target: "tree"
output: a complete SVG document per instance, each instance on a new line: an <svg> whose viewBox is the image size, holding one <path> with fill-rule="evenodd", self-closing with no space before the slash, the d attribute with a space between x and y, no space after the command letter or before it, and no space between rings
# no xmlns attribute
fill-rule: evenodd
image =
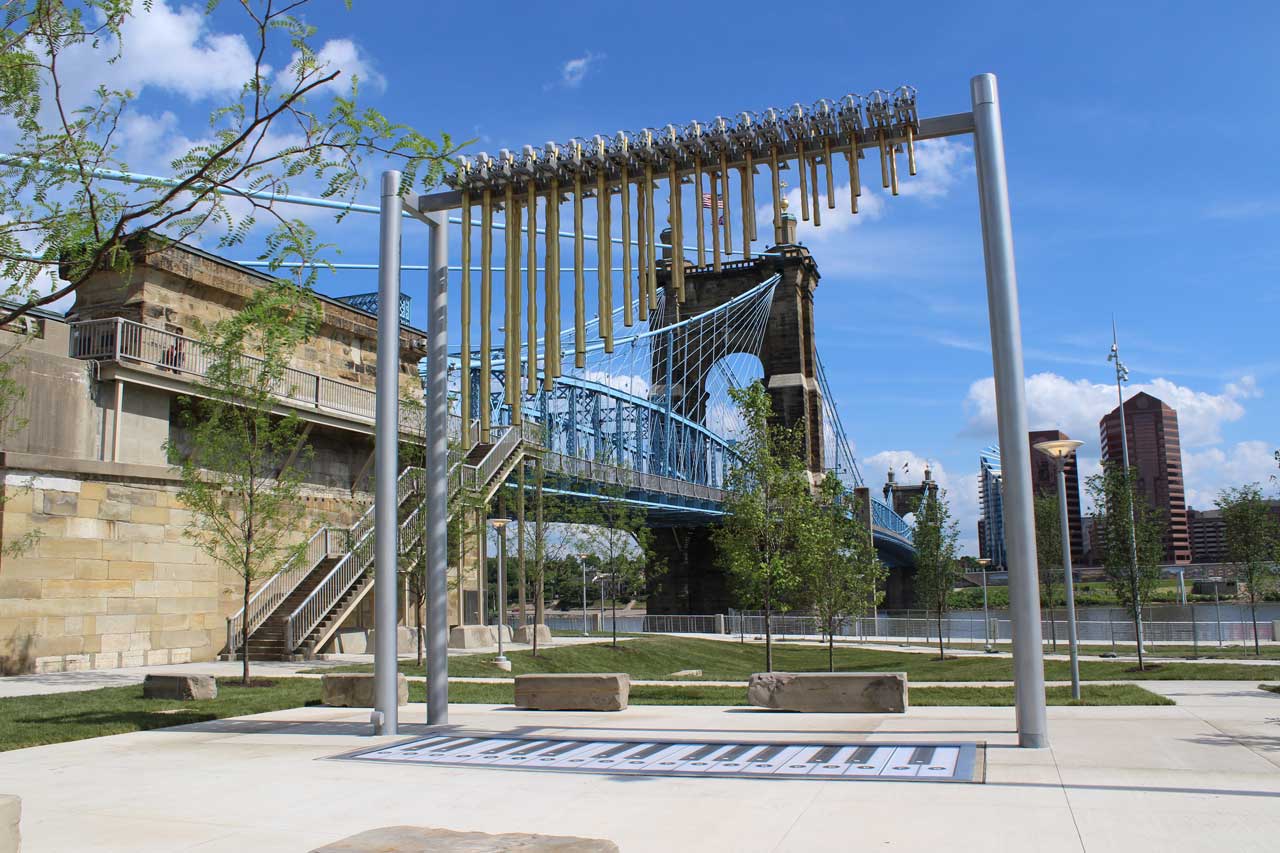
<svg viewBox="0 0 1280 853"><path fill-rule="evenodd" d="M1038 569L1042 604L1049 609L1052 649L1056 652L1055 588L1063 570L1062 561L1062 536L1059 503L1055 495L1035 495L1034 500L1034 511Z"/></svg>
<svg viewBox="0 0 1280 853"><path fill-rule="evenodd" d="M534 556L529 566L528 579L532 586L534 602L534 626L544 624L548 581L555 582L564 563L572 550L573 540L549 518L572 518L573 507L565 497L549 493L545 488L546 474L543 466L539 463L535 468L532 484L534 492L534 523L527 526L526 534L531 540L528 544ZM532 655L538 656L537 633L536 626L533 634Z"/></svg>
<svg viewBox="0 0 1280 853"><path fill-rule="evenodd" d="M617 600L619 595L634 588L644 577L645 556L649 549L651 535L647 525L647 515L643 508L626 502L624 487L605 484L600 486L597 499L585 504L569 534L576 553L594 556L605 581L604 588L612 590L612 648L617 649Z"/></svg>
<svg viewBox="0 0 1280 853"><path fill-rule="evenodd" d="M1260 655L1256 610L1257 603L1267 591L1275 586L1279 577L1277 569L1277 550L1280 545L1280 528L1268 502L1264 499L1260 485L1255 483L1222 490L1215 502L1224 517L1228 559L1238 567L1237 571L1246 583L1246 594L1250 607L1256 655Z"/></svg>
<svg viewBox="0 0 1280 853"><path fill-rule="evenodd" d="M916 571L914 580L917 599L921 606L934 612L938 632L939 660L945 659L943 618L949 607L949 596L956 584L960 571L956 554L959 526L952 518L945 491L939 489L936 493L928 490L921 498L914 515L912 541L916 551Z"/></svg>
<svg viewBox="0 0 1280 853"><path fill-rule="evenodd" d="M755 382L743 389L728 389L743 423L743 434L736 447L739 456L726 474L725 520L713 533L720 556L743 601L760 607L764 613L766 671L773 670L771 618L774 609L787 605L788 598L799 586L802 569L803 532L810 488L802 451L804 434L797 428L773 423L772 403L762 383Z"/></svg>
<svg viewBox="0 0 1280 853"><path fill-rule="evenodd" d="M300 493L304 474L302 467L309 455L302 423L293 411L283 417L273 413L280 390L287 387L287 369L292 353L317 330L321 315L318 302L306 290L282 280L254 294L242 310L201 333L201 345L209 362L206 375L196 386L195 395L179 397L179 421L186 435L166 446L181 475L180 500L193 513L187 529L197 545L217 565L239 576L246 615L254 582L276 573L290 558L300 557L306 541L290 542L304 513ZM241 624L242 682L249 685L248 619Z"/></svg>
<svg viewBox="0 0 1280 853"><path fill-rule="evenodd" d="M278 259L281 246L306 243L307 225L282 213L277 199L307 185L323 198L350 202L367 186L366 156L392 162L404 173L403 189L436 184L455 148L447 134L436 141L357 103L358 81L327 61L316 43L316 29L304 20L311 0L248 0L235 4L207 1L204 14L241 31L226 34L228 42L243 39L242 83L237 94L220 97L202 138L169 160L169 177L126 184L110 180L106 170L129 171L122 149L122 123L135 112L138 93L101 84L86 93L84 82L118 79L111 71L127 62L142 67L148 58L131 54L130 33L145 26L154 4L127 0L5 0L0 50L0 123L15 125L14 141L0 163L0 275L7 283L2 296L17 306L0 310L0 326L24 312L72 294L98 270L111 270L125 280L137 256L130 249L137 234L165 235L151 250L198 235L208 244L214 228L220 248L243 244L261 221L267 224L264 259ZM65 283L46 291L43 272L55 265Z"/></svg>
<svg viewBox="0 0 1280 853"><path fill-rule="evenodd" d="M878 586L887 573L876 554L870 529L863 520L864 507L856 504L836 475L829 471L814 497L805 532L802 552L805 562L804 585L828 641L829 670L834 672L834 635L841 621L852 615L860 614L879 602L881 595Z"/></svg>
<svg viewBox="0 0 1280 853"><path fill-rule="evenodd" d="M1104 461L1102 472L1088 478L1086 487L1095 509L1103 566L1117 599L1129 610L1134 626L1140 670L1145 669L1144 651L1140 636L1141 608L1160 578L1160 563L1164 554L1162 541L1165 525L1162 515L1143 498L1136 489L1137 471L1132 468L1127 475L1122 465ZM1133 556L1136 548L1136 565Z"/></svg>
<svg viewBox="0 0 1280 853"><path fill-rule="evenodd" d="M29 339L30 332L25 329L12 331L17 339L0 353L0 449L4 449L14 435L25 429L28 420L18 412L27 397L25 384L16 375L26 362L17 354ZM10 532L0 552L2 557L18 557L31 551L42 534L38 529L30 529L18 535ZM18 496L31 491L31 477L26 483L0 484L0 513L9 501Z"/></svg>

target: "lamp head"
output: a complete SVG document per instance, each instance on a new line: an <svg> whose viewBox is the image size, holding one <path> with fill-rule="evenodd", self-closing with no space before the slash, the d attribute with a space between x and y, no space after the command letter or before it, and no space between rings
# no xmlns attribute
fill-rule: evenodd
<svg viewBox="0 0 1280 853"><path fill-rule="evenodd" d="M489 519L489 524L496 530L501 531L513 520L509 518L496 517Z"/></svg>
<svg viewBox="0 0 1280 853"><path fill-rule="evenodd" d="M1071 439L1059 439L1035 443L1034 449L1056 460L1064 460L1077 450L1085 442Z"/></svg>

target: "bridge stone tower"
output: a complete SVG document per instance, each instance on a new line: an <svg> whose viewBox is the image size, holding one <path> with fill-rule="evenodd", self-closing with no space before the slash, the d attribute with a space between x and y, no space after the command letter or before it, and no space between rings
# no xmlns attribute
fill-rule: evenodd
<svg viewBox="0 0 1280 853"><path fill-rule="evenodd" d="M820 276L810 251L796 243L796 217L784 214L776 246L748 260L725 261L718 272L711 266L685 267L685 303L679 303L670 287L669 262L658 271L658 283L665 291L662 314L651 324L656 328L710 311L747 292L775 274L780 275L767 318L760 352L764 383L772 400L776 420L785 425L804 424L806 464L815 482L824 475L823 399L817 376L817 362L813 320L813 298ZM649 598L650 613L721 613L733 604L726 578L717 563L706 527L655 527L653 533L655 556L664 564ZM709 373L721 358L742 351L712 330L676 332L670 342L654 346L650 396L665 399L669 384L673 411L697 422L705 422Z"/></svg>

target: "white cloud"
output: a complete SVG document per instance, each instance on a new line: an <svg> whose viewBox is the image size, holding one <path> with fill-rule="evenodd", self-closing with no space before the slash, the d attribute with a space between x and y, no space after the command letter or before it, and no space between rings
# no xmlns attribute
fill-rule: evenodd
<svg viewBox="0 0 1280 853"><path fill-rule="evenodd" d="M1222 489L1252 483L1261 483L1266 490L1271 491L1270 477L1277 472L1276 461L1273 456L1276 447L1263 441L1252 440L1240 442L1225 449L1214 447L1203 450L1183 453L1184 482L1187 506L1199 509L1212 509L1215 498Z"/></svg>
<svg viewBox="0 0 1280 853"><path fill-rule="evenodd" d="M581 85L596 63L606 58L604 54L597 54L587 51L583 56L572 58L566 61L562 66L561 71L560 84L567 88L576 88Z"/></svg>
<svg viewBox="0 0 1280 853"><path fill-rule="evenodd" d="M1114 385L1082 379L1073 380L1053 373L1038 373L1027 378L1026 385L1029 426L1033 429L1060 429L1073 437L1086 441L1088 447L1096 447L1099 420L1117 406ZM1125 395L1126 399L1143 390L1162 400L1177 411L1181 441L1184 447L1202 446L1220 442L1222 424L1239 420L1246 412L1240 401L1261 394L1252 377L1243 377L1236 382L1230 383L1218 394L1196 390L1161 378L1128 386ZM988 377L971 384L965 403L969 416L969 432L981 435L994 435L996 428L994 380Z"/></svg>
<svg viewBox="0 0 1280 853"><path fill-rule="evenodd" d="M907 176L905 158L900 158L899 177L900 195L925 199L937 199L947 196L960 180L974 173L971 145L951 139L924 140L916 144L917 176Z"/></svg>
<svg viewBox="0 0 1280 853"><path fill-rule="evenodd" d="M323 76L336 71L342 72L338 77L321 87L320 91L328 90L343 94L349 93L354 80L358 80L362 88L382 92L386 90L387 84L385 77L373 67L368 56L350 39L341 38L327 40L316 54L316 60ZM301 54L294 52L288 67L281 72L277 79L277 85L289 89L296 85L297 63Z"/></svg>
<svg viewBox="0 0 1280 853"><path fill-rule="evenodd" d="M211 32L203 10L194 6L176 8L163 0L157 0L148 12L136 4L136 14L127 18L121 29L122 54L120 60L109 64L104 61L120 47L111 39L95 49L91 44L76 45L64 52L59 62L64 91L73 104L83 104L100 84L115 89L128 89L139 95L148 88L162 89L194 100L235 95L252 78L255 66L253 53L244 37L238 34Z"/></svg>

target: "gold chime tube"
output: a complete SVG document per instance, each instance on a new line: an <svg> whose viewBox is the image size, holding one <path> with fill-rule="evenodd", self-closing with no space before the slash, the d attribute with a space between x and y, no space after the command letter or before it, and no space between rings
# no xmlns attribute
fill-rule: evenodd
<svg viewBox="0 0 1280 853"><path fill-rule="evenodd" d="M673 288L679 301L684 301L684 270L682 224L682 189L674 157L668 164L669 198L671 229L670 274Z"/></svg>
<svg viewBox="0 0 1280 853"><path fill-rule="evenodd" d="M632 273L632 253L631 242L632 238L630 200L630 181L627 167L624 163L621 167L621 231L623 239L623 265L622 275L624 326L631 327L634 323L634 318L632 305L633 293L631 277Z"/></svg>
<svg viewBox="0 0 1280 853"><path fill-rule="evenodd" d="M697 245L697 258L699 267L705 266L706 262L705 247L705 220L703 198L703 174L701 156L695 154L694 161L695 205L696 209Z"/></svg>
<svg viewBox="0 0 1280 853"><path fill-rule="evenodd" d="M462 214L461 257L460 344L461 365L460 376L460 394L464 444L468 433L471 405L470 381L471 367L470 334L471 330L471 214L472 208L469 190L463 189L461 195Z"/></svg>
<svg viewBox="0 0 1280 853"><path fill-rule="evenodd" d="M752 222L752 214L749 189L748 167L739 168L740 186L740 193L742 228L742 249L743 259L751 258Z"/></svg>
<svg viewBox="0 0 1280 853"><path fill-rule="evenodd" d="M575 173L573 209L574 223L574 281L575 293L574 297L575 325L575 366L582 369L585 365L585 305L583 216L582 193L582 183L580 173Z"/></svg>
<svg viewBox="0 0 1280 853"><path fill-rule="evenodd" d="M612 208L611 191L606 181L604 185L603 206L603 231L598 240L598 249L603 278L603 305L601 309L601 321L605 324L604 333L605 353L613 353L613 307L612 274Z"/></svg>
<svg viewBox="0 0 1280 853"><path fill-rule="evenodd" d="M748 148L745 152L744 187L744 194L747 200L744 207L749 213L750 226L749 231L751 241L757 241L758 237L755 205L756 205L754 185L754 167L752 151Z"/></svg>
<svg viewBox="0 0 1280 853"><path fill-rule="evenodd" d="M507 330L506 337L511 355L507 361L507 373L503 388L507 393L507 405L511 406L511 424L520 425L520 384L522 367L520 357L520 273L521 219L521 205L523 200L515 195L515 188L509 186L507 191L512 193L511 205L507 206L507 233L511 234L511 255L507 255Z"/></svg>
<svg viewBox="0 0 1280 853"><path fill-rule="evenodd" d="M797 140L797 161L801 193L801 211L803 220L808 221L810 216L809 193L807 175L807 166L806 162L804 144L802 140Z"/></svg>
<svg viewBox="0 0 1280 853"><path fill-rule="evenodd" d="M526 393L531 396L538 391L537 366L537 321L538 315L537 300L537 195L534 182L530 181L527 186L527 280L527 335L528 367ZM544 354L543 372L547 370Z"/></svg>
<svg viewBox="0 0 1280 853"><path fill-rule="evenodd" d="M890 188L885 142L883 131L878 131L877 135L880 158L880 162L882 178L882 188Z"/></svg>
<svg viewBox="0 0 1280 853"><path fill-rule="evenodd" d="M721 230L719 222L720 211L719 182L718 177L713 171L710 176L712 223L711 231L712 239L712 246L713 268L715 272L720 272L722 267L721 254Z"/></svg>
<svg viewBox="0 0 1280 853"><path fill-rule="evenodd" d="M908 156L909 175L914 176L917 174L917 166L914 145L914 134L911 126L907 125L905 129L905 137Z"/></svg>
<svg viewBox="0 0 1280 853"><path fill-rule="evenodd" d="M831 146L829 138L824 138L824 160L826 181L827 199L827 204L829 209L835 209L836 205Z"/></svg>
<svg viewBox="0 0 1280 853"><path fill-rule="evenodd" d="M607 201L605 175L603 169L597 169L596 178L596 226L597 284L598 336L606 342L606 350L611 349L608 345L608 319L606 313L606 291L609 287L606 266L608 239L606 220Z"/></svg>
<svg viewBox="0 0 1280 853"><path fill-rule="evenodd" d="M515 404L520 392L520 322L517 318L517 311L520 304L520 211L516 205L516 188L508 183L503 192L503 209L506 213L506 227L503 231L507 238L507 251L503 254L502 264L504 289L502 298L504 315L502 342L507 380L503 384L503 399L515 415Z"/></svg>
<svg viewBox="0 0 1280 853"><path fill-rule="evenodd" d="M544 371L543 390L551 390L555 378L558 374L559 336L558 296L559 288L559 244L558 229L559 191L558 180L552 179L548 196L546 211L544 278L545 288L544 313Z"/></svg>
<svg viewBox="0 0 1280 853"><path fill-rule="evenodd" d="M855 136L851 133L849 150L847 154L850 178L851 213L858 214L858 199L861 193L861 189L859 161L859 150L857 141Z"/></svg>
<svg viewBox="0 0 1280 853"><path fill-rule="evenodd" d="M780 169L778 159L778 151L776 146L771 146L770 153L770 161L773 217L775 230L775 240L780 242L782 220L780 174Z"/></svg>
<svg viewBox="0 0 1280 853"><path fill-rule="evenodd" d="M480 440L486 443L490 441L491 409L490 401L491 379L492 277L492 236L493 216L492 191L487 186L482 192L481 213L481 250L480 339L481 359L479 385Z"/></svg>
<svg viewBox="0 0 1280 853"><path fill-rule="evenodd" d="M895 145L891 143L888 147L888 154L890 174L891 192L892 196L897 196L899 192L898 180L896 162L896 150Z"/></svg>
<svg viewBox="0 0 1280 853"><path fill-rule="evenodd" d="M811 181L813 189L812 196L812 208L813 222L816 227L821 225L821 201L818 188L818 169L817 158L815 157L810 160L809 164Z"/></svg>
<svg viewBox="0 0 1280 853"><path fill-rule="evenodd" d="M727 161L727 152L722 151L720 157L722 190L721 194L724 211L723 212L722 223L724 234L724 249L726 256L732 252L732 236L730 210L731 210L729 189L730 185L730 172Z"/></svg>
<svg viewBox="0 0 1280 853"><path fill-rule="evenodd" d="M656 271L656 249L653 195L653 169L651 163L645 163L645 170L646 242L647 246L647 276L649 306L651 310L657 308Z"/></svg>
<svg viewBox="0 0 1280 853"><path fill-rule="evenodd" d="M638 182L636 202L637 208L637 227L636 231L637 253L637 295L639 310L638 316L640 321L647 321L649 316L648 289L646 281L648 272L647 247L645 235L647 230L646 201L646 189L643 182Z"/></svg>

